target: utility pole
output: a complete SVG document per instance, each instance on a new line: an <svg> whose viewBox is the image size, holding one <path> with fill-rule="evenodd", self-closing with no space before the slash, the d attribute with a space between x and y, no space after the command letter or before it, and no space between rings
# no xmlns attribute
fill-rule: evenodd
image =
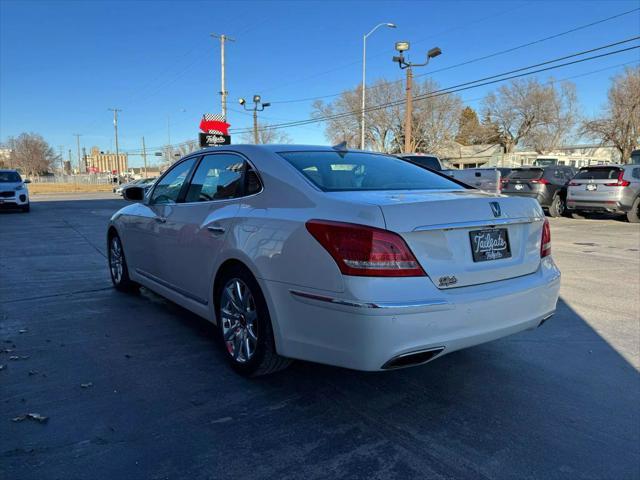
<svg viewBox="0 0 640 480"><path fill-rule="evenodd" d="M84 170L85 171L80 173L89 173L88 169L87 160L86 148L84 146L82 149L82 155Z"/></svg>
<svg viewBox="0 0 640 480"><path fill-rule="evenodd" d="M77 146L78 166L78 172L81 173L83 169L81 163L80 144L80 138L81 134L76 133L72 135L75 136L77 140Z"/></svg>
<svg viewBox="0 0 640 480"><path fill-rule="evenodd" d="M122 111L122 110L114 107L107 110L113 111L114 117L113 124L114 122L115 139L116 161L117 171L119 175L120 166L119 157L118 129L118 112ZM120 176L118 175L118 183L120 183Z"/></svg>
<svg viewBox="0 0 640 480"><path fill-rule="evenodd" d="M217 35L212 33L211 37L220 39L221 65L221 91L219 92L221 96L221 112L224 119L226 122L227 114L227 97L228 93L225 86L225 41L235 41L234 39L224 34Z"/></svg>
<svg viewBox="0 0 640 480"><path fill-rule="evenodd" d="M64 171L64 167L63 162L64 162L63 155L64 148L63 144L58 146L59 150L60 164L60 169L61 175L62 175Z"/></svg>
<svg viewBox="0 0 640 480"><path fill-rule="evenodd" d="M69 166L71 169L72 159L72 152L70 148L68 151Z"/></svg>
<svg viewBox="0 0 640 480"><path fill-rule="evenodd" d="M144 178L147 178L147 160L146 153L145 140L143 135L142 140L142 153L144 165Z"/></svg>

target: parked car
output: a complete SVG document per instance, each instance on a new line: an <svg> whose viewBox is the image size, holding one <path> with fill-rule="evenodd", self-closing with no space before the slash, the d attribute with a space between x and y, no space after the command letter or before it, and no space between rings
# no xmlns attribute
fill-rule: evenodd
<svg viewBox="0 0 640 480"><path fill-rule="evenodd" d="M192 311L217 325L227 361L242 375L261 375L283 368L294 358L367 371L385 370L421 364L447 353L541 325L555 312L561 276L552 259L549 224L537 202L526 198L507 198L470 189L436 173L389 155L325 147L286 145L237 145L206 149L191 154L172 165L145 196L143 187L134 186L123 191L126 199L136 201L113 214L107 231L108 263L113 285L121 291L136 290L141 284Z"/></svg>
<svg viewBox="0 0 640 480"><path fill-rule="evenodd" d="M428 169L442 173L461 182L478 189L496 193L500 191L500 173L495 169L443 169L442 164L438 157L434 155L422 154L396 154L397 157Z"/></svg>
<svg viewBox="0 0 640 480"><path fill-rule="evenodd" d="M143 178L132 181L115 187L113 191L117 194L121 196L123 195L123 192L126 188L137 185L138 186L149 186L155 181L155 177L151 178Z"/></svg>
<svg viewBox="0 0 640 480"><path fill-rule="evenodd" d="M25 212L29 212L30 208L29 193L26 184L30 183L30 180L22 178L17 170L4 169L0 171L0 207L18 208Z"/></svg>
<svg viewBox="0 0 640 480"><path fill-rule="evenodd" d="M635 223L640 222L640 165L624 165L589 166L581 168L569 184L567 199L567 205L568 211L578 216L582 213L589 212L607 212L627 215L628 222Z"/></svg>
<svg viewBox="0 0 640 480"><path fill-rule="evenodd" d="M417 165L436 171L443 171L442 165L438 157L434 155L411 153L406 154L396 154L397 157L411 162Z"/></svg>
<svg viewBox="0 0 640 480"><path fill-rule="evenodd" d="M448 176L475 188L493 193L500 193L501 187L501 175L499 170L495 168L478 168L470 169L454 169L444 170L441 172Z"/></svg>
<svg viewBox="0 0 640 480"><path fill-rule="evenodd" d="M534 198L553 217L562 216L565 212L566 208L567 184L575 174L575 170L569 166L552 165L544 167L525 167L513 169L502 182L502 193L509 196L516 196Z"/></svg>

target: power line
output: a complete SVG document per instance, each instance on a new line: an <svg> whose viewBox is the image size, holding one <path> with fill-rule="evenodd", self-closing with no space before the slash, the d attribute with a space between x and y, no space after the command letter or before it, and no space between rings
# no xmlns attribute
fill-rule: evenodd
<svg viewBox="0 0 640 480"><path fill-rule="evenodd" d="M561 82L609 70L632 64L639 64L638 61L630 61L602 68L556 80L553 79L545 82L545 84ZM190 140L171 146L175 148L186 145L194 140ZM479 97L471 99L464 99L464 102L467 103L481 99L485 97ZM565 65L560 65L552 67L543 70L547 70L564 66ZM444 92L432 96L437 96L447 94L453 92ZM359 112L342 114L340 114L346 116L356 114ZM537 72L529 72L519 76L523 76L532 74ZM507 79L500 79L491 83L496 83ZM155 147L151 150L158 150L164 147ZM136 150L131 150L130 153L138 152ZM568 64L579 63L577 62L569 62ZM581 59L580 62L583 61L590 59ZM617 52L611 52L608 54L619 53ZM639 47L631 47L635 49ZM326 120L318 120L319 122ZM234 132L237 133L244 133L242 132ZM465 88L466 90L470 88Z"/></svg>
<svg viewBox="0 0 640 480"><path fill-rule="evenodd" d="M416 78L449 70L508 53L553 39L588 28L640 11L640 8L636 8L609 17L575 27L571 29L561 32L510 48L475 58L456 64L427 72L423 74L415 75ZM284 103L296 103L335 97L342 95L343 92L326 95L289 100L272 101L271 104ZM370 90L390 84L402 82L404 80L400 79L394 81L386 82L382 85L373 85L365 89Z"/></svg>
<svg viewBox="0 0 640 480"><path fill-rule="evenodd" d="M511 74L551 63L554 63L562 59L566 59L582 55L588 52L592 52L638 39L639 37L635 37L631 39L577 53L557 59L495 75L488 77L442 89L422 95L416 96L415 100L422 100L440 95L453 93L496 83L562 67L593 60L635 49L640 48L640 45L617 50L573 61L536 70L529 72L512 75ZM270 125L267 129L285 128L347 117L348 116L359 114L361 110L356 110L343 113L286 123ZM405 100L400 100L389 102L367 108L368 112L403 104ZM245 130L235 130L231 133L244 133ZM508 75L504 78L496 78Z"/></svg>

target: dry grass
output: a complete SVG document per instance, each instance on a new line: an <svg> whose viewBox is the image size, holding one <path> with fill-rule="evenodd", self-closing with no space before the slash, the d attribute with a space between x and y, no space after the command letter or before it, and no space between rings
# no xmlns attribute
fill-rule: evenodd
<svg viewBox="0 0 640 480"><path fill-rule="evenodd" d="M32 183L28 185L29 193L33 195L42 194L70 193L83 192L81 193L100 192L110 192L113 188L113 184L86 184L64 183Z"/></svg>

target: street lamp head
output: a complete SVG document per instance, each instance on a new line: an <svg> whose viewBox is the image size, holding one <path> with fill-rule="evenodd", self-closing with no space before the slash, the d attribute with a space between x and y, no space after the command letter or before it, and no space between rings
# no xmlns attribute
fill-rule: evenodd
<svg viewBox="0 0 640 480"><path fill-rule="evenodd" d="M254 95L253 98L253 102L256 103L260 103L261 99L261 96L259 95Z"/></svg>
<svg viewBox="0 0 640 480"><path fill-rule="evenodd" d="M271 103L269 102L265 103L262 104L263 108L266 107L272 106L271 105Z"/></svg>
<svg viewBox="0 0 640 480"><path fill-rule="evenodd" d="M238 101L240 105L245 105L246 101L244 98L239 98Z"/></svg>
<svg viewBox="0 0 640 480"><path fill-rule="evenodd" d="M399 52L409 51L410 46L409 42L405 41L395 42L395 49Z"/></svg>
<svg viewBox="0 0 640 480"><path fill-rule="evenodd" d="M397 28L397 25L393 23L386 23L386 26L390 28Z"/></svg>
<svg viewBox="0 0 640 480"><path fill-rule="evenodd" d="M393 62L402 63L403 59L403 57L401 56L393 56L392 59Z"/></svg>
<svg viewBox="0 0 640 480"><path fill-rule="evenodd" d="M434 47L427 52L427 57L430 58L434 58L440 55L441 55L442 52L440 48L438 47Z"/></svg>

